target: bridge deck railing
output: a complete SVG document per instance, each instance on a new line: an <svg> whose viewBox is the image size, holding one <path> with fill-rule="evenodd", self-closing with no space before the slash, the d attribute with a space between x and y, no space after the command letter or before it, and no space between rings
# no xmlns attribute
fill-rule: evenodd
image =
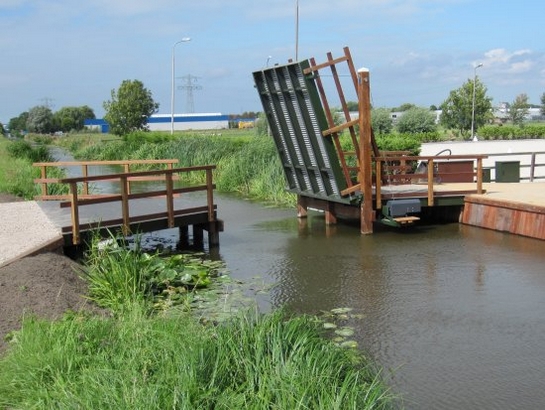
<svg viewBox="0 0 545 410"><path fill-rule="evenodd" d="M405 185L418 183L427 185L427 201L429 206L434 206L434 184L442 182L446 182L451 178L460 178L457 182L470 182L475 184L475 193L479 194L483 193L483 159L487 158L487 155L465 155L431 156L387 155L374 158L375 166L375 175L381 177L375 177L375 194L376 208L379 209L382 205L382 194L381 190L384 185ZM458 170L454 172L440 172L439 164L451 164L457 162L467 163L467 168L463 171ZM426 164L421 172L415 169L418 164Z"/></svg>
<svg viewBox="0 0 545 410"><path fill-rule="evenodd" d="M36 162L32 165L40 168L40 178L34 181L40 184L42 194L35 197L36 200L63 200L68 199L68 195L56 194L50 193L49 184L58 184L59 178L55 178L48 176L48 171L53 168L64 168L69 169L76 168L80 168L81 176L86 177L90 176L93 169L100 168L106 166L117 166L122 167L124 173L129 173L137 167L149 167L163 169L173 169L174 165L179 163L178 159L154 159L150 160L133 160L81 161ZM83 180L81 186L80 197L95 197L101 195L97 193L93 193L88 180ZM132 177L127 179L127 189L130 194L132 189L131 182L138 181L157 181L158 177L154 175L143 177Z"/></svg>
<svg viewBox="0 0 545 410"><path fill-rule="evenodd" d="M62 196L60 204L62 208L70 207L71 211L71 227L74 244L79 244L81 227L80 218L80 207L88 205L116 202L121 202L121 229L124 234L130 234L130 224L137 219L141 221L148 219L161 217L167 219L167 224L169 228L175 227L175 216L183 214L206 212L208 221L211 225L217 222L216 217L213 192L215 188L213 181L213 170L217 167L214 165L202 166L131 172L101 175L92 175L69 178L56 178L36 179L35 182L40 184L47 183L65 184L69 186L69 194ZM129 201L135 199L156 198L165 197L166 212L136 217L131 217ZM199 191L206 191L206 206L180 210L176 210L174 206L174 197L180 194ZM120 193L97 195L93 196L80 194L81 186L97 181L119 181ZM174 188L174 181L181 178L182 174L188 174L194 172L204 172L206 182L203 184ZM129 180L151 180L158 181L158 189L135 193L130 192Z"/></svg>

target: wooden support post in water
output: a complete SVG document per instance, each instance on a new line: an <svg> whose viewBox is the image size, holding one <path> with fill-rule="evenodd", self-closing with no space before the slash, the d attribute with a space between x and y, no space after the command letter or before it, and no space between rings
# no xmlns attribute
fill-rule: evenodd
<svg viewBox="0 0 545 410"><path fill-rule="evenodd" d="M179 241L178 245L180 249L184 249L188 247L189 243L189 229L187 225L183 226L179 226Z"/></svg>
<svg viewBox="0 0 545 410"><path fill-rule="evenodd" d="M370 82L369 69L363 68L358 71L358 86L360 142L360 169L359 173L360 183L362 187L363 199L360 209L360 225L361 233L368 234L373 232L373 223L374 217L373 208L372 185L372 160L371 123Z"/></svg>
<svg viewBox="0 0 545 410"><path fill-rule="evenodd" d="M202 247L203 245L203 227L200 225L193 225L193 245L197 247Z"/></svg>
<svg viewBox="0 0 545 410"><path fill-rule="evenodd" d="M328 201L327 200L325 207L325 222L327 226L331 225L335 225L337 223L337 219L334 210L334 206L332 202Z"/></svg>
<svg viewBox="0 0 545 410"><path fill-rule="evenodd" d="M308 211L305 197L301 196L302 195L297 195L297 217L300 218L307 218L308 214Z"/></svg>

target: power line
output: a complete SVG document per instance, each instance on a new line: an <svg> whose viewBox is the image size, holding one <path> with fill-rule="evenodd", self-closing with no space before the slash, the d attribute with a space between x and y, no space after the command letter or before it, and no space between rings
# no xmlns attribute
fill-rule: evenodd
<svg viewBox="0 0 545 410"><path fill-rule="evenodd" d="M186 113L194 113L194 101L193 90L201 90L202 86L196 84L196 81L201 77L197 77L189 74L188 75L181 77L185 82L185 84L178 87L178 89L186 90Z"/></svg>

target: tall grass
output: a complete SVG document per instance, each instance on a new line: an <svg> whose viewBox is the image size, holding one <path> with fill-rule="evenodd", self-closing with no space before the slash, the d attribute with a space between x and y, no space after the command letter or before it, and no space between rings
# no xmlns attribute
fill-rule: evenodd
<svg viewBox="0 0 545 410"><path fill-rule="evenodd" d="M29 143L23 140L17 141L10 141L4 138L0 138L0 192L7 193L26 199L33 199L36 195L40 194L38 185L33 180L40 177L40 170L36 167L31 166L33 162L47 161L51 161L47 148L43 146L34 147ZM50 194L66 193L68 190L67 186L63 187L51 185ZM64 176L61 169L54 169L49 173L48 177L55 178Z"/></svg>
<svg viewBox="0 0 545 410"><path fill-rule="evenodd" d="M144 136L133 134L124 139L87 146L74 154L79 159L94 159L98 160L175 158L179 160L179 166L185 167L216 164L217 168L214 174L214 181L219 192L237 193L246 197L283 206L293 206L296 200L294 195L285 191L286 184L282 168L272 139L265 136L240 136L230 137L213 135L209 136L191 134L165 139L164 132L154 138L155 133L145 133ZM193 183L203 183L205 173L196 173L186 182Z"/></svg>
<svg viewBox="0 0 545 410"><path fill-rule="evenodd" d="M89 282L89 294L91 299L101 306L117 312L127 309L132 309L135 304L143 305L145 300L146 284L145 278L150 267L150 260L145 253L117 245L116 238L113 234L103 247L99 242L99 236L94 237L84 265L81 269L82 276Z"/></svg>
<svg viewBox="0 0 545 410"><path fill-rule="evenodd" d="M321 337L316 322L307 317L288 318L282 311L263 316L248 313L220 326L202 326L189 317L150 317L136 309L126 313L123 320L72 315L56 323L27 318L16 338L15 345L0 362L0 408L65 409L288 409L389 409L394 402L372 367L356 360L352 352L337 347Z"/></svg>

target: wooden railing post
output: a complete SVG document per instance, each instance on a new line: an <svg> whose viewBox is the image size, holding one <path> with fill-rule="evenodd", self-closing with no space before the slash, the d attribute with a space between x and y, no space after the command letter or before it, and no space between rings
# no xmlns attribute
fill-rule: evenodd
<svg viewBox="0 0 545 410"><path fill-rule="evenodd" d="M166 172L165 176L166 180L166 191L167 211L168 225L170 229L174 227L174 214L173 191L173 172Z"/></svg>
<svg viewBox="0 0 545 410"><path fill-rule="evenodd" d="M534 178L536 157L536 153L534 151L531 155L530 173L530 177L529 181L532 182L533 182Z"/></svg>
<svg viewBox="0 0 545 410"><path fill-rule="evenodd" d="M128 194L132 193L131 192L131 183L129 179L126 179L125 184L126 184L126 188L125 188ZM124 166L124 171L126 174L130 173L130 165L129 163L125 163Z"/></svg>
<svg viewBox="0 0 545 410"><path fill-rule="evenodd" d="M83 183L82 194L84 195L88 195L89 193L89 185L87 180L84 180ZM88 165L86 164L82 164L82 176L85 178L89 177L88 176Z"/></svg>
<svg viewBox="0 0 545 410"><path fill-rule="evenodd" d="M41 191L43 196L47 196L48 194L48 187L47 182L43 182L41 185ZM42 165L40 168L41 178L45 180L47 177L47 170L46 166Z"/></svg>
<svg viewBox="0 0 545 410"><path fill-rule="evenodd" d="M381 189L382 183L382 160L376 160L376 183L375 181L376 187L375 191L376 203L376 209L381 209L382 207Z"/></svg>
<svg viewBox="0 0 545 410"><path fill-rule="evenodd" d="M483 190L483 161L481 157L477 158L477 192L478 194L482 194Z"/></svg>
<svg viewBox="0 0 545 410"><path fill-rule="evenodd" d="M70 188L71 215L72 227L72 241L74 245L80 244L80 237L79 216L78 197L78 193L77 182L70 182L69 186Z"/></svg>
<svg viewBox="0 0 545 410"><path fill-rule="evenodd" d="M130 220L129 209L128 188L127 181L128 177L125 175L120 176L121 188L122 212L122 216L123 222L122 231L124 235L130 234Z"/></svg>
<svg viewBox="0 0 545 410"><path fill-rule="evenodd" d="M434 183L434 166L433 159L429 159L428 163L428 167L427 171L428 175L428 206L433 206L434 204L434 191L433 187Z"/></svg>
<svg viewBox="0 0 545 410"><path fill-rule="evenodd" d="M213 188L213 178L212 169L207 167L206 172L206 177L207 195L208 217L209 222L214 221L214 211Z"/></svg>

